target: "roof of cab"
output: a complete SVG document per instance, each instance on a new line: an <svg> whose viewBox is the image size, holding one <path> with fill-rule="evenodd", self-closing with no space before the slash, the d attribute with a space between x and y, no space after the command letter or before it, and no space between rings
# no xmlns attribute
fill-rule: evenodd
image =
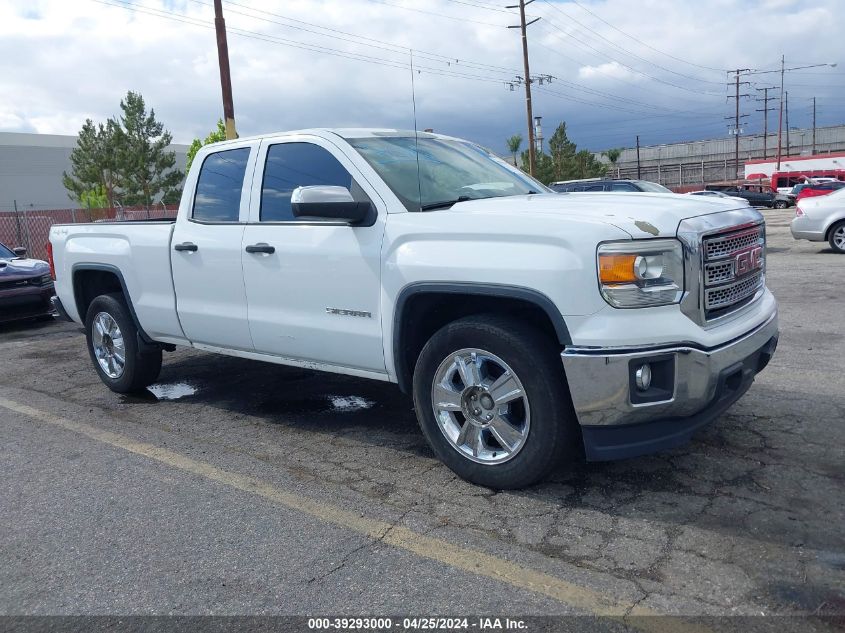
<svg viewBox="0 0 845 633"><path fill-rule="evenodd" d="M347 140L361 138L424 138L453 139L454 137L430 132L384 128L309 128L296 130L273 132L226 140L215 144L223 144L262 139L281 136L288 136L308 134L319 135L333 134Z"/></svg>

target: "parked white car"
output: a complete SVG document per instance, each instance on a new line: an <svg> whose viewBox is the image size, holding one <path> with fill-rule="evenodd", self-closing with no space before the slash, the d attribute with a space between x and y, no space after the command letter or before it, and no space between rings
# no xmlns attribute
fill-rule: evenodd
<svg viewBox="0 0 845 633"><path fill-rule="evenodd" d="M175 222L157 221L53 226L50 237L57 280L57 308L85 328L92 363L103 382L117 393L141 389L157 380L164 351L180 345L247 358L392 382L412 396L421 428L437 456L463 478L494 488L515 488L535 482L582 444L591 461L630 457L678 445L723 412L744 393L775 352L778 334L776 301L765 285L765 223L758 212L734 201L665 194L585 193L558 195L489 152L469 142L440 135L389 130L310 130L223 142L201 148L192 165Z"/></svg>
<svg viewBox="0 0 845 633"><path fill-rule="evenodd" d="M826 195L803 198L796 204L796 215L790 226L791 232L794 238L818 242L828 241L832 249L839 253L845 253L845 188Z"/></svg>

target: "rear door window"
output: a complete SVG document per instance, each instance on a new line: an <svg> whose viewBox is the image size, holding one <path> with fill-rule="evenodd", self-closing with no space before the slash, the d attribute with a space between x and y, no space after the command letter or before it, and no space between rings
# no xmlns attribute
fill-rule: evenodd
<svg viewBox="0 0 845 633"><path fill-rule="evenodd" d="M203 162L199 175L192 213L192 219L200 222L221 223L239 222L241 196L246 168L251 148L239 148L209 154Z"/></svg>
<svg viewBox="0 0 845 633"><path fill-rule="evenodd" d="M638 191L636 187L631 184L627 183L611 183L611 191Z"/></svg>

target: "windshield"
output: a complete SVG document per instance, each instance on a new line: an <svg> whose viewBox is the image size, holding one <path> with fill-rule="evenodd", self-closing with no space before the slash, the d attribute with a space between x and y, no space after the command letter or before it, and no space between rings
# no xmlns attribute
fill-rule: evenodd
<svg viewBox="0 0 845 633"><path fill-rule="evenodd" d="M0 259L12 259L18 257L11 250L2 244L0 244Z"/></svg>
<svg viewBox="0 0 845 633"><path fill-rule="evenodd" d="M662 193L673 193L672 191L665 187L659 184L648 181L636 181L643 191L649 192Z"/></svg>
<svg viewBox="0 0 845 633"><path fill-rule="evenodd" d="M469 142L427 137L416 140L413 136L403 137L373 137L346 139L376 171L410 212L440 206L447 207L453 202L465 200L551 192L547 188L486 150Z"/></svg>

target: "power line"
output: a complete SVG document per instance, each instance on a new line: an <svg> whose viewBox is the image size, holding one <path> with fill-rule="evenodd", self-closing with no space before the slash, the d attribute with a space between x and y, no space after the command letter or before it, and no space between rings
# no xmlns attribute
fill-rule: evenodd
<svg viewBox="0 0 845 633"><path fill-rule="evenodd" d="M371 0L369 1L400 9L435 16L441 18L453 20L461 22L469 22L481 25L490 26L501 28L506 25L502 24L498 24L476 20L462 17L452 16L446 14L395 4L386 0Z"/></svg>
<svg viewBox="0 0 845 633"><path fill-rule="evenodd" d="M623 47L615 43L588 26L573 17L548 0L541 0L547 5L574 23L579 25L600 39L621 51L647 64L683 78L698 82L706 83L716 85L722 85L718 82L703 79L675 71L654 62L650 61Z"/></svg>
<svg viewBox="0 0 845 633"><path fill-rule="evenodd" d="M324 26L264 10L250 7L233 1L227 0L227 5L236 6L247 10L294 23L296 26L267 18L228 9L229 12L289 28L312 33L324 37L331 36L318 31L327 31L332 34L341 34L355 39L338 38L334 35L335 39L386 50L397 49L390 51L404 53L408 50L407 46ZM515 69L473 61L414 48L415 55L426 57L431 57L433 61L441 61L472 66L476 66L480 69L499 70L506 74L512 74L519 71ZM202 0L190 0L201 5L209 6L209 2ZM371 42L382 46L375 46L365 42ZM304 25L312 28L304 28L298 25ZM365 40L360 42L355 40Z"/></svg>
<svg viewBox="0 0 845 633"><path fill-rule="evenodd" d="M646 73L635 68L610 56L589 44L575 37L571 33L564 30L553 22L547 20L545 23L570 38L592 50L607 60L618 64L628 69L637 74L658 82L672 87L678 89L700 95L704 95L721 97L721 94L707 92L673 83ZM564 41L562 37L556 33L548 32L552 35Z"/></svg>
<svg viewBox="0 0 845 633"><path fill-rule="evenodd" d="M232 35L325 54L367 63L400 69L407 70L410 66L406 61L382 58L297 41L230 26L229 31ZM97 3L147 14L152 16L207 28L214 28L213 24L205 21L169 11L156 9L137 4L128 0L91 0ZM477 81L501 84L503 79L425 66L415 65L415 71L429 74L466 79Z"/></svg>
<svg viewBox="0 0 845 633"><path fill-rule="evenodd" d="M569 0L574 4L597 19L598 20L623 35L656 52L672 59L692 66L712 71L725 72L725 69L716 68L698 64L672 55L654 47L634 36L608 22L576 0Z"/></svg>

